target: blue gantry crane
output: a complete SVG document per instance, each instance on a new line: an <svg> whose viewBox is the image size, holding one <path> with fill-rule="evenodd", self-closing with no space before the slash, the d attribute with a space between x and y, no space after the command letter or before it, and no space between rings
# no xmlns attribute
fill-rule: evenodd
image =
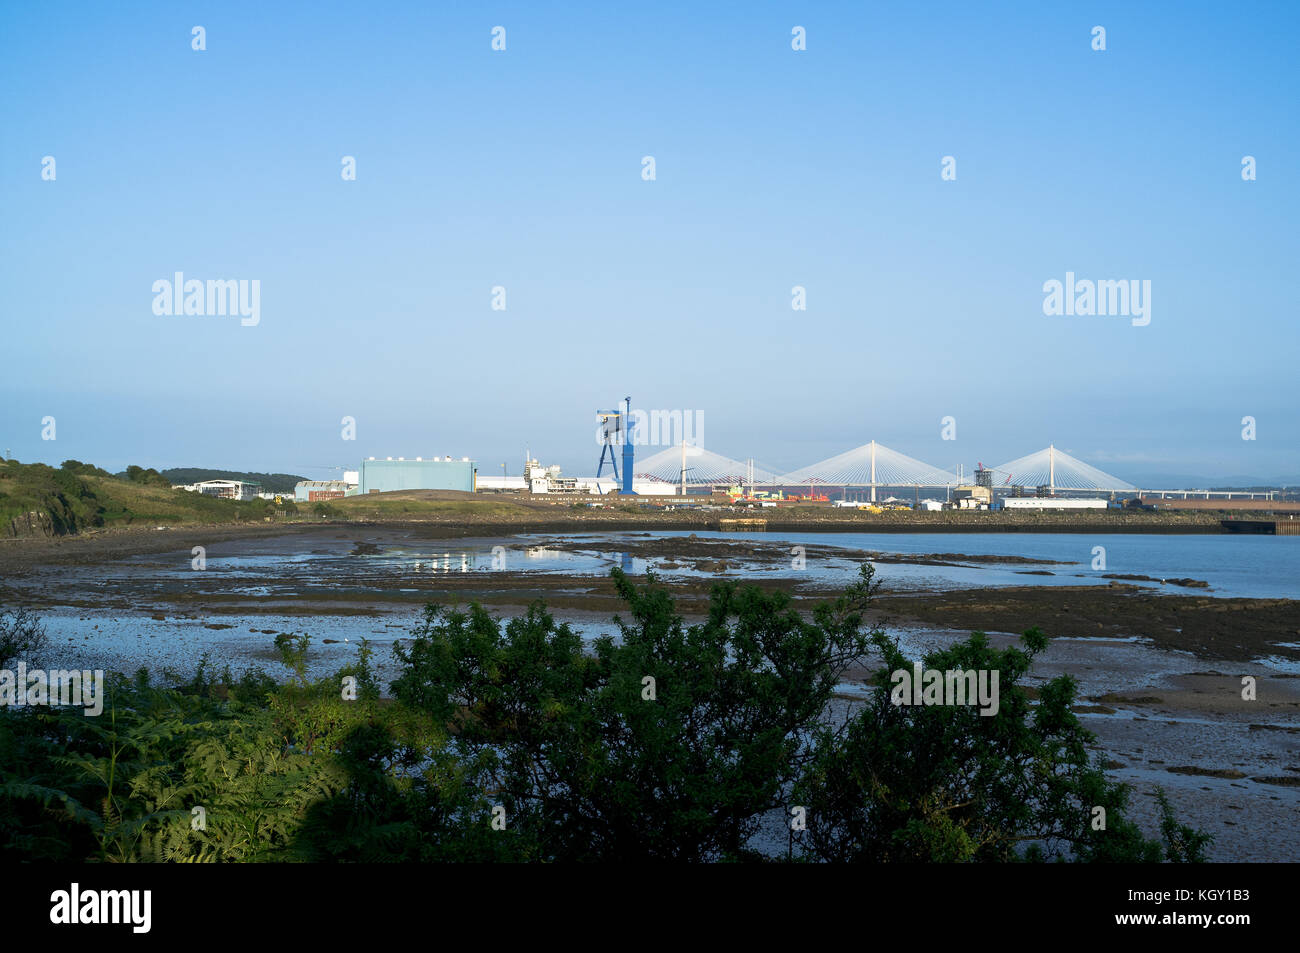
<svg viewBox="0 0 1300 953"><path fill-rule="evenodd" d="M621 494L633 495L634 457L633 432L634 422L631 416L630 396L625 398L625 404L623 410L597 410L597 416L602 449L596 476L601 477L608 453L608 461L616 480L620 479L619 468L614 446L621 442L623 447L623 463L621 479Z"/></svg>

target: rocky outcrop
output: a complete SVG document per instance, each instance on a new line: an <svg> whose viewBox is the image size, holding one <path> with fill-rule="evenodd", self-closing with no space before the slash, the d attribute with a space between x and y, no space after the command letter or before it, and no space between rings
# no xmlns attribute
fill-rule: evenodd
<svg viewBox="0 0 1300 953"><path fill-rule="evenodd" d="M60 535L55 522L48 512L42 510L24 513L10 519L6 528L6 535L13 538L38 537L42 536L47 537Z"/></svg>
<svg viewBox="0 0 1300 953"><path fill-rule="evenodd" d="M73 507L62 493L48 495L40 501L41 508L23 513L10 519L7 528L9 536L14 538L47 537L74 535L79 532L83 525Z"/></svg>

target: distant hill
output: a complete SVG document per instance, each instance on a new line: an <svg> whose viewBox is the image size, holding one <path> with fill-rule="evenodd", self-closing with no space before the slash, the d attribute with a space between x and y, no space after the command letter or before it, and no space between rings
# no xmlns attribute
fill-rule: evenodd
<svg viewBox="0 0 1300 953"><path fill-rule="evenodd" d="M199 468L173 468L160 471L173 485L187 485L207 480L222 479L259 483L266 492L275 492L279 493L292 492L296 484L307 478L292 474L276 473L241 472Z"/></svg>

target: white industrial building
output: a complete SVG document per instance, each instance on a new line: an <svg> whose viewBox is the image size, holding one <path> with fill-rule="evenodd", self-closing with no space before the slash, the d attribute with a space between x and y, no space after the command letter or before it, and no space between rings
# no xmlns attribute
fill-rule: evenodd
<svg viewBox="0 0 1300 953"><path fill-rule="evenodd" d="M476 490L480 492L487 491L523 491L527 489L527 484L523 476L495 475L478 475L476 483Z"/></svg>
<svg viewBox="0 0 1300 953"><path fill-rule="evenodd" d="M557 474L554 480L549 472L552 468L530 472L530 481L521 476L509 475L478 475L476 488L479 492L528 491L539 494L550 494L562 492L592 495L618 494L621 489L621 482L611 477L587 477L567 478ZM680 488L676 485L658 480L634 479L633 486L636 494L642 496L678 496Z"/></svg>
<svg viewBox="0 0 1300 953"><path fill-rule="evenodd" d="M640 496L674 496L679 495L680 488L677 484L665 482L661 480L641 479L633 479L633 491ZM589 477L577 479L579 488L594 495L619 494L622 482L611 477L602 478Z"/></svg>
<svg viewBox="0 0 1300 953"><path fill-rule="evenodd" d="M532 494L593 496L616 495L621 491L621 481L612 477L571 477L563 475L561 467L556 465L544 466L536 459L526 455L523 476L485 474L477 477L476 490L481 491L524 491ZM641 477L633 480L633 490L640 496L675 496L681 491L679 485L662 479Z"/></svg>
<svg viewBox="0 0 1300 953"><path fill-rule="evenodd" d="M260 491L260 484L256 483L231 480L209 480L187 485L173 485L173 489L179 489L220 498L233 499L242 501L256 498Z"/></svg>
<svg viewBox="0 0 1300 953"><path fill-rule="evenodd" d="M1003 500L1003 505L1007 510L1096 509L1105 509L1109 506L1107 500L1096 498L1023 497L1025 498L1007 498Z"/></svg>

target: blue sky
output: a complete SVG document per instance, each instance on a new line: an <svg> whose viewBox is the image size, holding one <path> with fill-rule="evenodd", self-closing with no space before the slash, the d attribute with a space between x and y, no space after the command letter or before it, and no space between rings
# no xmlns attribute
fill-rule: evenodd
<svg viewBox="0 0 1300 953"><path fill-rule="evenodd" d="M367 456L471 455L485 472L518 472L524 449L571 472L595 472L594 411L632 394L634 407L702 411L708 448L790 470L874 439L941 467L1003 462L1051 443L1135 483L1171 474L1300 479L1295 275L1300 92L1293 50L1300 4L842 4L614 5L583 13L576 4L322 5L53 3L0 10L0 278L3 333L0 446L20 459L285 471L320 477ZM1042 284L1069 271L1081 278L1151 280L1151 324L1134 328L1126 317L1044 316ZM154 315L152 283L180 271L193 278L260 280L261 320ZM1241 180L1242 156L1257 158L1258 180ZM807 311L791 310L792 286L807 288ZM791 50L792 26L806 27L807 50ZM340 178L342 156L356 157L356 181ZM956 181L939 178L944 155L956 157ZM191 50L192 26L206 28L206 51ZM42 441L42 417L56 417L57 440ZM1094 25L1107 28L1105 52L1090 48ZM942 417L957 419L956 441L941 440ZM342 417L356 418L356 441L341 440ZM1257 440L1240 439L1245 415L1257 419ZM495 25L506 27L507 50L490 49ZM507 311L490 309L496 285L506 287ZM657 180L641 179L644 155L655 156ZM56 180L41 180L45 155L56 157Z"/></svg>

